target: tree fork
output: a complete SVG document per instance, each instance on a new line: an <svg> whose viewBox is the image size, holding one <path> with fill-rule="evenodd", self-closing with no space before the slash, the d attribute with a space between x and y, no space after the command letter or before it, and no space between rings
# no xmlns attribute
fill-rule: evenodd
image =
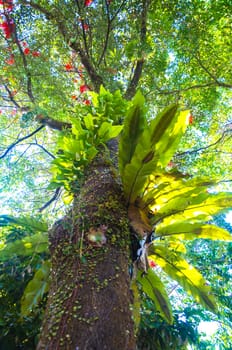
<svg viewBox="0 0 232 350"><path fill-rule="evenodd" d="M134 327L130 307L133 299L130 287L128 268L130 257L129 227L126 208L123 198L121 189L111 165L100 156L90 166L81 191L75 200L71 215L67 216L54 226L50 233L50 247L52 258L51 285L40 340L36 350L101 350L105 349L118 350L135 350Z"/></svg>

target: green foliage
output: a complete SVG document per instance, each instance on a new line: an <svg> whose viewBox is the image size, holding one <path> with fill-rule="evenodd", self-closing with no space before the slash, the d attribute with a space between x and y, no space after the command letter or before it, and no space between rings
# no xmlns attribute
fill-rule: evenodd
<svg viewBox="0 0 232 350"><path fill-rule="evenodd" d="M16 255L21 256L30 256L34 254L35 253L41 253L48 252L48 235L44 233L37 233L30 236L27 236L19 240L16 240L12 242L8 243L4 243L0 245L0 261L6 261L12 258L12 256Z"/></svg>
<svg viewBox="0 0 232 350"><path fill-rule="evenodd" d="M142 296L141 315L141 321L138 333L138 343L137 345L139 350L151 350L155 349L160 350L167 350L172 349L179 350L183 350L187 349L188 344L195 345L193 344L198 344L198 338L197 325L195 320L186 319L184 309L180 314L175 309L174 316L174 321L172 325L164 320L157 311L152 300L146 296Z"/></svg>
<svg viewBox="0 0 232 350"><path fill-rule="evenodd" d="M39 304L43 298L45 293L48 292L49 288L49 279L48 279L50 271L50 263L49 261L45 261L42 265L36 272L33 277L33 279L29 282L24 291L24 293L21 300L21 313L22 317L25 317L29 315L33 309L39 306Z"/></svg>
<svg viewBox="0 0 232 350"><path fill-rule="evenodd" d="M141 104L145 102L140 98L137 103L137 108L133 107L125 120L125 131L121 137L120 144L121 156L119 162L125 196L128 202L133 203L146 187L150 175L165 168L176 150L179 140L183 134L187 126L187 120L188 112L179 112L177 105L173 105L167 108L146 126L145 118L140 116ZM136 141L131 146L131 140L136 134ZM127 155L122 155L124 151Z"/></svg>
<svg viewBox="0 0 232 350"><path fill-rule="evenodd" d="M167 252L167 247L163 247L158 245L159 244L155 244L151 250L152 252L149 258L161 266L164 272L168 274L172 278L178 282L185 290L194 297L196 301L213 312L217 312L216 304L216 300L210 292L210 288L207 284L206 280L202 276L193 266L189 265L183 257L178 252L171 249Z"/></svg>
<svg viewBox="0 0 232 350"><path fill-rule="evenodd" d="M150 246L148 253L149 259L160 266L164 272L177 282L202 305L213 312L217 313L216 301L206 281L201 274L182 257L186 250L184 243L185 239L208 238L219 240L231 240L231 235L225 230L212 225L206 225L205 221L212 220L212 215L222 212L232 205L232 193L214 193L207 189L216 183L199 178L193 179L188 175L184 175L174 170L170 171L168 167L168 163L176 150L188 124L188 112L178 112L178 105L169 106L148 124L144 115L144 101L139 93L135 98L124 122L124 127L120 142L119 164L125 196L128 203L130 203L129 215L132 207L140 214L131 216L131 223L137 234L152 235L147 230L153 231L153 242ZM145 293L154 301L156 308L167 321L171 322L172 318L167 295L161 282L155 274L149 270L143 273L139 272L137 278Z"/></svg>
<svg viewBox="0 0 232 350"><path fill-rule="evenodd" d="M28 317L22 317L21 312L21 299L26 286L33 277L34 273L43 262L43 260L48 258L47 253L39 253L33 250L30 250L30 255L24 254L22 247L18 245L18 242L25 240L29 240L31 232L17 225L12 226L5 226L1 231L2 238L4 237L6 248L0 252L0 287L1 291L0 296L0 348L12 350L18 349L22 347L26 350L30 350L35 349L37 341L38 334L42 319L44 304L44 298L40 305L40 310L39 314L31 313L26 316ZM8 258L4 255L5 249L9 252ZM10 252L10 248L14 248L14 252Z"/></svg>
<svg viewBox="0 0 232 350"><path fill-rule="evenodd" d="M142 287L142 289L146 295L152 299L155 305L156 310L160 313L161 317L171 324L173 322L173 318L169 299L163 284L157 275L150 268L145 275L140 271L138 271L137 280Z"/></svg>
<svg viewBox="0 0 232 350"><path fill-rule="evenodd" d="M132 106L130 107L124 120L123 133L120 139L119 150L119 166L120 172L123 178L125 166L130 163L139 139L144 129L146 124L145 111L145 100L143 96L139 90L132 101Z"/></svg>
<svg viewBox="0 0 232 350"><path fill-rule="evenodd" d="M170 236L175 237L176 235L178 239L183 240L190 240L198 238L201 238L215 240L231 241L231 234L226 230L217 226L212 225L202 225L202 223L194 223L187 221L179 222L168 225L157 225L156 235L161 237Z"/></svg>
<svg viewBox="0 0 232 350"><path fill-rule="evenodd" d="M92 92L93 100L93 108L82 109L82 114L77 117L71 118L72 128L71 132L69 131L64 131L60 136L57 144L60 149L58 157L53 161L51 170L53 174L53 178L49 187L49 189L55 188L63 186L69 194L78 190L81 179L87 166L93 159L102 147L106 147L107 141L118 136L123 128L121 125L117 125L122 118L126 108L126 103L117 90L113 95L102 87L99 94Z"/></svg>
<svg viewBox="0 0 232 350"><path fill-rule="evenodd" d="M47 232L48 228L47 224L45 222L39 221L36 219L32 217L21 217L17 218L9 215L1 215L0 218L0 227L3 226L7 226L16 225L24 227L28 229L33 230L44 232Z"/></svg>
<svg viewBox="0 0 232 350"><path fill-rule="evenodd" d="M217 192L222 190L218 185L211 194L203 191L213 185L214 179L226 181L231 175L231 119L230 115L231 85L231 22L229 1L188 1L186 7L186 1L150 1L146 16L142 11L142 5L149 2L134 1L94 1L93 6L84 6L84 1L38 1L25 3L19 0L8 15L14 20L17 37L5 38L1 28L1 119L0 124L1 150L7 149L12 142L34 130L35 124L34 116L38 113L72 123L72 132L64 132L58 143L55 134L45 130L9 153L1 162L1 201L10 213L37 209L50 199L51 192L44 193L41 189L46 188L49 181L49 154L43 151L44 147L55 153L59 149L58 156L52 167L53 181L50 186L50 191L63 185L68 193L78 191L84 171L90 162L111 137L121 132L121 122L126 114L128 120L142 122L137 130L131 128L138 123L125 125L120 147L120 170L127 202L137 205L155 231L156 243L171 246L184 252L183 240L197 238L230 239L226 232L205 223L211 220L213 215L231 206L231 197L225 193L220 196ZM135 98L129 113L127 109L129 105L122 97L130 84L136 84L137 72L136 66L141 59L144 63L142 75L138 84L146 96L146 108L150 110L149 118L155 106L162 107L174 103L152 121L146 122L143 97ZM193 124L182 141L178 154L174 155L185 127L182 116L177 123L176 100L183 100L193 115ZM99 76L112 93L101 88L100 95L90 91L83 95L79 94L80 85L84 84L91 89L96 89ZM206 184L192 180L195 173L210 176L211 183ZM45 236L37 234L28 242L33 245ZM175 164L185 176L167 164L173 156ZM22 237L18 237L15 245L25 253L23 246ZM87 98L92 99L92 106L82 107ZM31 54L24 54L24 38ZM9 241L9 255L15 250ZM1 220L3 226L9 223L9 218ZM32 145L42 146L37 153ZM64 67L67 63L72 65L69 71ZM18 223L13 227L18 229L22 223ZM39 56L33 56L32 52L39 52ZM208 147L209 142L215 146ZM67 201L72 197L65 196Z"/></svg>

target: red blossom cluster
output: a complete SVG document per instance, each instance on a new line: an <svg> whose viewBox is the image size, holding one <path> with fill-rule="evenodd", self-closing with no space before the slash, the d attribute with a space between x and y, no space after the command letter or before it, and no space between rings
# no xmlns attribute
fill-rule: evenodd
<svg viewBox="0 0 232 350"><path fill-rule="evenodd" d="M74 69L75 68L72 64L71 62L68 63L64 65L66 71L70 71Z"/></svg>
<svg viewBox="0 0 232 350"><path fill-rule="evenodd" d="M5 63L9 65L14 65L15 61L14 54L11 54L9 58L5 60Z"/></svg>
<svg viewBox="0 0 232 350"><path fill-rule="evenodd" d="M84 84L80 86L79 89L80 93L82 94L88 91L89 89L90 88L86 85ZM84 104L88 106L89 105L91 105L91 100L84 98L82 101ZM77 95L71 95L71 97L72 99L77 101L78 100L79 100Z"/></svg>
<svg viewBox="0 0 232 350"><path fill-rule="evenodd" d="M190 125L193 124L194 118L192 114L190 114L189 117L188 122Z"/></svg>
<svg viewBox="0 0 232 350"><path fill-rule="evenodd" d="M2 29L6 39L12 38L11 37L14 31L15 25L13 19L8 19L10 20L6 20L0 24L0 28Z"/></svg>
<svg viewBox="0 0 232 350"><path fill-rule="evenodd" d="M84 99L83 103L86 105L90 105L91 103L92 102L88 99Z"/></svg>
<svg viewBox="0 0 232 350"><path fill-rule="evenodd" d="M79 76L74 78L73 77L73 82L79 84L80 80L81 79L83 78L83 74L82 67L80 67L76 68L72 61L73 58L76 58L74 57L72 57L70 61L65 64L64 63L64 67L67 72L74 73L78 73ZM70 96L72 100L77 101L81 101L86 105L91 105L91 100L87 99L88 98L81 99L75 94L74 94ZM84 94L86 92L90 90L88 86L88 85L82 83L79 87L79 90L80 94Z"/></svg>
<svg viewBox="0 0 232 350"><path fill-rule="evenodd" d="M84 32L85 31L89 30L89 25L85 23L83 25Z"/></svg>
<svg viewBox="0 0 232 350"><path fill-rule="evenodd" d="M0 5L2 5L3 9L0 13L5 17L5 20L0 24L0 28L1 28L4 34L6 39L10 39L12 35L14 32L15 26L14 21L13 19L9 17L10 12L12 11L14 6L13 4L13 0L0 0Z"/></svg>
<svg viewBox="0 0 232 350"><path fill-rule="evenodd" d="M149 260L149 265L151 268L155 268L157 266L155 262L153 260Z"/></svg>
<svg viewBox="0 0 232 350"><path fill-rule="evenodd" d="M30 53L30 49L28 47L23 50L23 51L25 55L29 55Z"/></svg>
<svg viewBox="0 0 232 350"><path fill-rule="evenodd" d="M0 0L0 5L3 5L4 12L5 11L11 12L12 11L14 6L13 1L14 0Z"/></svg>
<svg viewBox="0 0 232 350"><path fill-rule="evenodd" d="M88 86L84 84L82 85L81 85L79 89L81 94L82 93L83 93L89 90Z"/></svg>
<svg viewBox="0 0 232 350"><path fill-rule="evenodd" d="M32 53L29 47L27 47L27 43L26 42L22 42L23 47L25 47L23 51L25 55L29 55L31 53L33 57L39 57L41 55L39 51L33 51Z"/></svg>
<svg viewBox="0 0 232 350"><path fill-rule="evenodd" d="M86 7L91 5L93 1L94 0L85 0L84 5Z"/></svg>

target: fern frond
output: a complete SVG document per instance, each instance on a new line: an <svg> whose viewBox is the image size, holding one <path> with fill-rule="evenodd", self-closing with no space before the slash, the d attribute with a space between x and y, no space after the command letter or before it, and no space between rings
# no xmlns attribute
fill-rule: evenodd
<svg viewBox="0 0 232 350"><path fill-rule="evenodd" d="M152 269L148 269L147 273L145 274L144 274L140 271L138 271L137 276L137 280L141 286L144 293L148 295L153 301L155 305L157 311L159 311L161 315L168 323L172 323L173 321L172 311L170 302L166 291L163 284L159 278L154 272Z"/></svg>
<svg viewBox="0 0 232 350"><path fill-rule="evenodd" d="M130 163L131 159L133 156L136 146L143 131L146 125L147 125L145 117L145 106L144 108L145 101L140 91L138 91L132 101L132 105L127 114L124 121L123 131L120 139L119 150L119 168L121 176L123 177L125 166Z"/></svg>
<svg viewBox="0 0 232 350"><path fill-rule="evenodd" d="M175 280L184 288L186 292L192 295L198 303L215 313L216 313L217 309L216 302L207 283L199 271L192 266L179 254L175 252L169 251L164 247L160 247L153 246L151 249L152 253L148 258L152 260L162 268L164 272L168 274L171 278Z"/></svg>

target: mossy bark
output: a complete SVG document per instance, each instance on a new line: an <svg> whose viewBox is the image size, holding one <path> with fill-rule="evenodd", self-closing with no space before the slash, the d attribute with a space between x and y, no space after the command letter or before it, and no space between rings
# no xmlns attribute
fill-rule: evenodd
<svg viewBox="0 0 232 350"><path fill-rule="evenodd" d="M129 229L126 209L122 194L121 188L110 165L100 157L90 167L80 194L74 201L72 213L54 226L50 233L50 247L52 258L51 286L39 343L36 350L86 350L135 350L135 345L134 329L131 311L132 295L130 289L130 282L128 270L130 255Z"/></svg>

